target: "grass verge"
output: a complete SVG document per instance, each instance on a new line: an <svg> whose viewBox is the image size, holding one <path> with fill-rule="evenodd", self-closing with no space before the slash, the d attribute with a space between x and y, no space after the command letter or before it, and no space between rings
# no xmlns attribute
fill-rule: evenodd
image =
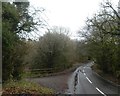
<svg viewBox="0 0 120 96"><path fill-rule="evenodd" d="M7 82L4 84L3 85L3 96L6 94L34 94L32 95L37 94L54 94L54 90L52 89L46 88L39 85L35 83L26 81L24 80L20 80L22 81L11 81Z"/></svg>

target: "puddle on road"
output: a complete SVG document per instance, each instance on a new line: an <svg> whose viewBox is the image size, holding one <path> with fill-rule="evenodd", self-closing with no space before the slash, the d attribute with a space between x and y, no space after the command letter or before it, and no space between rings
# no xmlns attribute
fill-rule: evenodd
<svg viewBox="0 0 120 96"><path fill-rule="evenodd" d="M66 90L66 93L69 94L74 94L78 93L79 87L80 86L79 81L79 74L83 74L84 73L83 70L85 69L81 68L77 68L79 69L76 69L68 83L68 90Z"/></svg>
<svg viewBox="0 0 120 96"><path fill-rule="evenodd" d="M76 89L78 82L78 78L79 70L75 73L74 80L74 93L75 91L77 88Z"/></svg>
<svg viewBox="0 0 120 96"><path fill-rule="evenodd" d="M79 77L78 76L79 72L84 73L84 70L80 69L79 69L75 72L74 81L74 93L76 91L78 83L78 79Z"/></svg>

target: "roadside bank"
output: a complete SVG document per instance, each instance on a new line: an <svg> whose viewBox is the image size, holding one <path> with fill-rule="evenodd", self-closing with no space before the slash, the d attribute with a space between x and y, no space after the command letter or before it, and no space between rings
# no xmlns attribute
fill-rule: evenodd
<svg viewBox="0 0 120 96"><path fill-rule="evenodd" d="M103 71L98 68L97 64L95 64L91 66L92 69L95 73L97 75L106 81L112 84L113 85L118 87L119 85L120 87L120 79L119 79L113 75L111 74L107 74L103 72Z"/></svg>

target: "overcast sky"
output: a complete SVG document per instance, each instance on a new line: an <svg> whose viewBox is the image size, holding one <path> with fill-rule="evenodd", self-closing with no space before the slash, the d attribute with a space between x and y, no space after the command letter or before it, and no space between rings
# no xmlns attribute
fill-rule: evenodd
<svg viewBox="0 0 120 96"><path fill-rule="evenodd" d="M77 37L76 32L85 25L85 21L87 17L91 17L94 14L99 11L100 5L100 3L104 0L29 0L31 5L37 8L37 7L41 7L45 8L45 11L43 15L44 15L43 18L48 22L51 27L54 26L61 26L70 28L71 32L72 32L72 36L70 37L75 38ZM111 0L114 5L117 5L119 0Z"/></svg>

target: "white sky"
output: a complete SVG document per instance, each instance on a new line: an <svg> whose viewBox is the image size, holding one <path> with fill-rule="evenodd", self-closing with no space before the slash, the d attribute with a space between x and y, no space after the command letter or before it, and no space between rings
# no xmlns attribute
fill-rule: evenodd
<svg viewBox="0 0 120 96"><path fill-rule="evenodd" d="M31 5L37 8L37 7L41 7L45 8L45 10L43 18L45 18L51 27L52 26L61 26L70 28L70 29L72 33L71 39L72 38L76 38L76 32L85 25L85 21L87 17L91 17L94 14L99 11L100 5L100 3L104 0L29 0ZM116 5L117 5L119 0L111 0L115 6Z"/></svg>

